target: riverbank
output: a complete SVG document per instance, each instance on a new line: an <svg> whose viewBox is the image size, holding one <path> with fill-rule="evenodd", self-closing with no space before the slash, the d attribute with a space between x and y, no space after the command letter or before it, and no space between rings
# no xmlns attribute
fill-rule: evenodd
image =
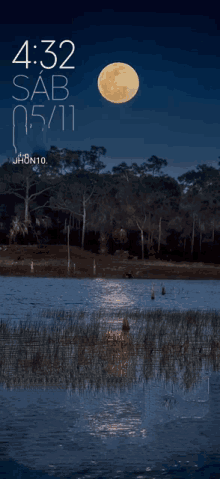
<svg viewBox="0 0 220 479"><path fill-rule="evenodd" d="M108 255L101 255L82 250L76 247L70 247L70 267L68 268L67 246L61 245L52 246L36 245L0 245L0 276L24 276L47 277L106 278L114 279L123 278L127 275L137 279L212 279L220 279L220 265L199 263L173 262L169 261L130 259Z"/></svg>

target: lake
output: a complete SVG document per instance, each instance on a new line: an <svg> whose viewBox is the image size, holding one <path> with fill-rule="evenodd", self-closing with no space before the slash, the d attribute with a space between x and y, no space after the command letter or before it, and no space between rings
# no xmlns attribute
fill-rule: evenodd
<svg viewBox="0 0 220 479"><path fill-rule="evenodd" d="M28 316L36 320L42 310L58 309L68 311L82 309L89 312L99 309L115 310L120 309L156 309L160 308L170 310L175 309L184 311L191 309L205 310L210 309L220 310L219 281L211 280L167 280L163 281L159 280L135 279L82 279L68 278L64 279L54 278L8 277L1 277L0 302L0 318L5 319L10 318L14 323ZM151 290L154 283L155 299L151 301ZM162 283L165 286L166 294L161 296Z"/></svg>
<svg viewBox="0 0 220 479"><path fill-rule="evenodd" d="M180 382L167 381L158 377L147 381L140 377L132 384L125 388L119 386L113 390L107 388L98 391L88 386L78 390L45 387L8 389L0 384L0 474L3 479L14 477L114 478L159 478L214 477L220 469L220 374L212 368L203 366L201 379L191 391L183 388ZM45 324L52 323L52 310L84 310L90 312L104 309L113 311L134 309L195 310L220 310L219 281L171 280L136 280L74 279L11 277L1 277L0 319L10 319L15 323L26 318L28 313L30 320L40 320L41 312L46 310ZM155 299L151 300L152 283L154 283ZM162 283L167 293L161 296Z"/></svg>

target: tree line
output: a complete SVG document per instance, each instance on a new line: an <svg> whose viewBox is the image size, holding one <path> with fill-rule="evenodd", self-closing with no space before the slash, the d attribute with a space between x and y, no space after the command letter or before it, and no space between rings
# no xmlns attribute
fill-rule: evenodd
<svg viewBox="0 0 220 479"><path fill-rule="evenodd" d="M113 253L116 249L127 250L132 255L143 259L152 256L160 258L171 258L173 254L180 259L211 261L219 262L218 244L220 237L220 168L214 168L205 164L197 166L196 170L189 171L175 179L161 171L168 165L167 160L153 156L145 161L140 166L133 162L129 167L125 161L105 173L101 173L106 166L102 160L106 153L106 148L91 146L90 151L62 149L52 146L45 156L46 164L14 164L9 158L0 168L0 228L1 242L45 243L56 244L64 242L68 223L71 244L102 253ZM38 152L34 152L33 157L43 158Z"/></svg>

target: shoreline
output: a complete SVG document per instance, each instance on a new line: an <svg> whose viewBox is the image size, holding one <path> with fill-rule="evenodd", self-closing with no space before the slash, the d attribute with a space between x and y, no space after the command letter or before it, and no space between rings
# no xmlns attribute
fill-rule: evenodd
<svg viewBox="0 0 220 479"><path fill-rule="evenodd" d="M163 280L168 279L192 279L197 280L201 279L220 280L220 265L200 263L192 263L167 261L152 259L130 259L108 255L95 254L77 247L70 247L70 267L68 270L68 262L67 247L63 245L48 246L40 245L0 245L0 276L54 277L85 279L127 279L159 279ZM126 273L132 277L126 278ZM33 263L33 269L31 269L31 263Z"/></svg>
<svg viewBox="0 0 220 479"><path fill-rule="evenodd" d="M92 267L83 268L79 265L75 272L72 264L68 270L67 262L56 260L55 261L41 262L33 262L33 269L31 269L31 261L20 264L12 261L0 262L0 276L14 276L41 277L56 277L84 279L127 279L128 281L132 279L182 279L188 280L192 279L197 280L201 279L220 280L220 267L210 266L202 266L190 265L188 266L176 264L162 265L157 262L145 264L133 264L131 268L130 264L122 266L118 263L118 268L105 267L99 264L94 275ZM126 278L125 274L128 268L132 275L132 278Z"/></svg>

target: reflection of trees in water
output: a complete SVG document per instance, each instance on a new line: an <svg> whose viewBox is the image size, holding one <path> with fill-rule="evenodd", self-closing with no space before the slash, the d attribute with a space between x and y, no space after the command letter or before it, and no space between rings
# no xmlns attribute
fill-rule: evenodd
<svg viewBox="0 0 220 479"><path fill-rule="evenodd" d="M70 324L66 322L66 326L58 326L51 331L44 328L37 328L31 325L12 330L6 323L0 323L0 382L10 387L56 386L60 387L85 388L87 384L97 389L105 387L112 388L123 387L136 382L138 375L146 380L164 377L166 381L181 383L183 387L189 389L195 385L200 378L201 372L204 366L211 368L215 371L220 370L220 317L214 313L194 313L174 313L154 312L148 313L147 320L140 326L135 327L135 321L130 330L119 331L114 338L113 332L106 335L106 331L101 329L98 322L90 324L81 323Z"/></svg>

